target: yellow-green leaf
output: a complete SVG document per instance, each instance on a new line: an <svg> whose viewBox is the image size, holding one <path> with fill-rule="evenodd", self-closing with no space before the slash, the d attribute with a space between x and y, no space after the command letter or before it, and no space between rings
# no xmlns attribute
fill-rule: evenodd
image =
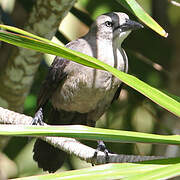
<svg viewBox="0 0 180 180"><path fill-rule="evenodd" d="M162 36L167 37L168 35L168 34L154 19L144 11L144 9L134 0L117 0L117 1L132 13L139 18L142 22L148 26L153 30Z"/></svg>

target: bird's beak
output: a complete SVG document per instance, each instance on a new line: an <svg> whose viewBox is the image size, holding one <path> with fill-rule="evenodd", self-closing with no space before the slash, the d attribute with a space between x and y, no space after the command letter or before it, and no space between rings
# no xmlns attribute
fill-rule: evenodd
<svg viewBox="0 0 180 180"><path fill-rule="evenodd" d="M134 21L127 19L125 23L120 26L120 27L123 32L131 30L135 30L145 27L143 25L135 21Z"/></svg>

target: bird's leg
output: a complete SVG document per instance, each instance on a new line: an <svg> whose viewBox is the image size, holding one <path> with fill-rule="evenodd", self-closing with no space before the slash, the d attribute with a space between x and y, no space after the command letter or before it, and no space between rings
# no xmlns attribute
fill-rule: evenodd
<svg viewBox="0 0 180 180"><path fill-rule="evenodd" d="M40 108L39 109L36 113L31 123L33 125L42 125L40 126L44 125L43 118L43 110L44 109Z"/></svg>
<svg viewBox="0 0 180 180"><path fill-rule="evenodd" d="M105 153L105 159L107 164L109 161L108 149L106 147L104 142L100 140L97 141L98 144L95 152L93 157L96 159L97 157L98 151L101 151ZM92 120L87 120L87 125L93 127L95 127L95 124L96 122ZM94 165L93 163L92 165Z"/></svg>
<svg viewBox="0 0 180 180"><path fill-rule="evenodd" d="M105 154L106 163L110 162L109 161L109 158L108 151L103 141L100 140L96 142L98 143L97 148L94 154L94 158L97 158L97 155L98 151L103 151Z"/></svg>

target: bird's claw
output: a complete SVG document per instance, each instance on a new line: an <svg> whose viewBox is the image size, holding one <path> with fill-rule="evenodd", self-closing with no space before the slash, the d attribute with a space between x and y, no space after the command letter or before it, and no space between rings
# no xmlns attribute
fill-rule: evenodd
<svg viewBox="0 0 180 180"><path fill-rule="evenodd" d="M109 153L103 141L97 141L98 143L96 150L94 154L94 158L97 158L98 151L101 151L105 153L105 157L106 163L109 163L109 154L107 153Z"/></svg>
<svg viewBox="0 0 180 180"><path fill-rule="evenodd" d="M31 125L39 125L43 126L44 124L43 119L43 115L42 108L39 108L39 109L36 113L34 118L33 119L31 123Z"/></svg>

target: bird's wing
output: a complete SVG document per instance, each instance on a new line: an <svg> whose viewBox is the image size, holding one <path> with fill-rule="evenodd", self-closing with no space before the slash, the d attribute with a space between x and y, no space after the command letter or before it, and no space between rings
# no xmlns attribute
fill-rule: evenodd
<svg viewBox="0 0 180 180"><path fill-rule="evenodd" d="M121 83L116 92L111 102L111 104L116 100L118 99L122 88L124 84L125 83Z"/></svg>
<svg viewBox="0 0 180 180"><path fill-rule="evenodd" d="M66 74L68 73L64 72L64 68L71 62L69 60L56 56L53 62L49 68L49 70L46 78L41 87L37 102L37 109L38 111L40 107L43 107L52 96L53 94L59 86L59 85L63 79L68 75ZM67 48L80 52L87 54L88 50L88 43L82 38L69 42L66 46Z"/></svg>
<svg viewBox="0 0 180 180"><path fill-rule="evenodd" d="M37 110L41 107L43 107L51 97L52 95L58 87L61 81L65 78L67 74L64 72L64 68L66 67L69 62L68 60L61 58L57 56L56 56L53 62L49 68L49 70L46 78L41 87L37 102Z"/></svg>

